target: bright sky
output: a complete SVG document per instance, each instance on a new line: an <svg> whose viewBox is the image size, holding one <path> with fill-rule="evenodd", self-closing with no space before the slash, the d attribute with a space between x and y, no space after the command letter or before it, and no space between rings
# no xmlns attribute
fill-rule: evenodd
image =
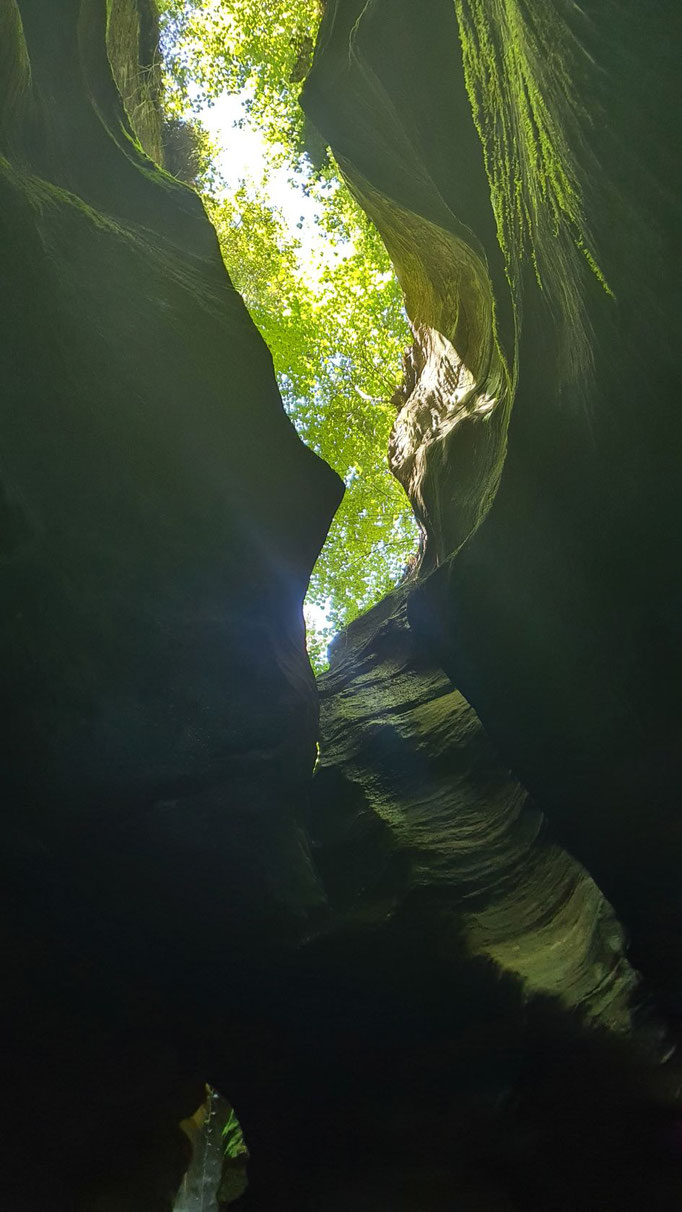
<svg viewBox="0 0 682 1212"><path fill-rule="evenodd" d="M344 255L338 241L332 246L320 231L315 221L319 212L315 200L302 191L303 177L299 177L299 185L291 167L272 168L272 147L268 156L266 141L258 131L246 123L242 126L236 125L244 115L243 103L247 94L224 94L214 105L202 107L198 116L210 135L217 150L216 163L229 191L235 191L243 180L258 187L259 195L265 195L270 204L282 212L287 227L300 241L300 265L309 284L314 285L321 270L331 259ZM352 253L352 245L348 243L347 252Z"/></svg>
<svg viewBox="0 0 682 1212"><path fill-rule="evenodd" d="M241 127L236 125L244 115L244 95L226 93L210 106L204 106L200 112L201 123L207 128L218 150L217 165L229 188L235 190L243 178L260 184L266 179L268 193L273 203L281 208L293 228L301 217L300 204L307 203L310 208L311 200L298 193L289 182L290 170L285 168L266 171L268 164L265 141L261 133L246 123ZM312 211L309 217L313 219Z"/></svg>

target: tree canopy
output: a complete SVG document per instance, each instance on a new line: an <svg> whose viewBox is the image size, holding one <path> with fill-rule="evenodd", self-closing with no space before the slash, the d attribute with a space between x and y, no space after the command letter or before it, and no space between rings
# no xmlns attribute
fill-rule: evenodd
<svg viewBox="0 0 682 1212"><path fill-rule="evenodd" d="M330 156L311 164L298 94L309 65L320 12L317 0L165 0L163 42L167 72L167 106L170 119L195 122L226 92L240 95L244 103L242 122L259 132L265 149L262 176L227 185L201 134L203 172L197 173L207 210L217 230L227 268L270 349L285 408L303 439L335 468L347 484L346 495L314 572L306 603L309 654L318 669L324 665L327 644L334 632L376 601L395 583L416 547L417 527L402 489L387 470L387 444L396 409L391 400L401 376L401 353L410 338L401 293L379 235L352 198ZM283 172L303 214L292 227L272 185Z"/></svg>
<svg viewBox="0 0 682 1212"><path fill-rule="evenodd" d="M300 88L311 62L314 42L323 10L323 0L158 0L162 18L163 54L168 74L167 89L173 101L196 112L225 93L244 94L248 119L264 133L273 150L280 148L286 157L300 148L297 144L304 122L298 99Z"/></svg>

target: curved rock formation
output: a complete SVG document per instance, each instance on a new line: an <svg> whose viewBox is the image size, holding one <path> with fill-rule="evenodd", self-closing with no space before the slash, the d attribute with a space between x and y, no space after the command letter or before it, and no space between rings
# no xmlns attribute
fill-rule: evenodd
<svg viewBox="0 0 682 1212"><path fill-rule="evenodd" d="M523 980L528 992L558 995L567 1007L580 1007L585 1016L621 1032L629 1028L633 975L623 957L623 935L608 905L585 872L547 836L541 815L501 763L473 710L425 650L406 619L407 589L399 590L350 627L337 642L330 672L321 678L321 755L315 772L310 832L324 884L336 908L376 902L385 909L427 893L459 920L459 940L472 954L485 955Z"/></svg>
<svg viewBox="0 0 682 1212"><path fill-rule="evenodd" d="M135 82L153 73L137 56L154 4L96 0L8 0L0 13L0 218L2 225L2 571L3 877L9 1003L3 1041L12 1040L1 1202L14 1208L165 1208L186 1162L182 1148L173 1162L175 1125L199 1104L197 1064L177 1044L193 1014L251 953L294 937L324 898L299 824L317 741L317 703L305 648L301 605L309 574L343 489L337 476L301 444L282 408L268 352L225 273L216 237L196 195L155 166L139 142L155 152L153 98L135 93ZM29 1119L35 1135L27 1158L24 1143ZM160 1176L147 1159L161 1150ZM131 108L132 127L113 78Z"/></svg>
<svg viewBox="0 0 682 1212"><path fill-rule="evenodd" d="M673 690L680 673L679 619L682 590L675 550L682 512L679 491L679 359L673 334L679 325L678 264L673 251L680 218L679 164L669 159L681 11L668 2L647 13L634 3L600 0L587 11L561 0L537 10L519 0L430 0L427 5L339 0L328 8L304 102L336 154L352 188L377 223L397 264L415 331L407 387L392 439L392 468L409 493L427 536L424 576L408 607L412 624L438 648L439 659L480 715L506 760L616 906L632 935L634 954L673 1010L679 1007L680 914L679 711Z"/></svg>

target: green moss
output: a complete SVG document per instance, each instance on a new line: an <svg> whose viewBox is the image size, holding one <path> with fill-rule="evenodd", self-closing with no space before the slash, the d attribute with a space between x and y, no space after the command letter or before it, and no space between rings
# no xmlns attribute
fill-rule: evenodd
<svg viewBox="0 0 682 1212"><path fill-rule="evenodd" d="M543 2L528 7L523 0L454 0L459 26L466 85L482 145L499 240L516 309L520 313L524 262L530 262L537 282L564 323L566 354L574 374L583 374L590 361L590 342L583 301L584 260L605 292L611 293L592 248L577 165L580 149L574 116L580 111L571 80L572 51L562 19Z"/></svg>
<svg viewBox="0 0 682 1212"><path fill-rule="evenodd" d="M5 144L11 126L25 102L30 89L31 71L21 18L16 0L4 0L0 7L0 136Z"/></svg>
<svg viewBox="0 0 682 1212"><path fill-rule="evenodd" d="M107 51L112 72L132 128L143 150L159 165L163 160L162 140L163 120L161 99L162 89L161 59L158 50L158 12L153 0L107 0Z"/></svg>

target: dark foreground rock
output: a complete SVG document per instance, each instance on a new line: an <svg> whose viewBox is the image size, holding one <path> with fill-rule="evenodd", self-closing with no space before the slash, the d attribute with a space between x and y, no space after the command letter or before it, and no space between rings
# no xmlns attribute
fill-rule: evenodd
<svg viewBox="0 0 682 1212"><path fill-rule="evenodd" d="M317 736L317 698L305 650L301 604L311 569L342 491L338 478L300 442L282 408L269 355L222 265L217 239L196 195L156 167L137 139L156 153L154 96L135 93L136 81L153 78L156 47L152 4L9 0L0 13L1 420L3 456L0 474L3 860L7 1074L2 1205L10 1208L165 1208L183 1172L185 1152L173 1144L177 1123L202 1101L196 1062L177 1041L220 982L219 1005L250 954L292 941L323 897L298 820L306 796ZM114 82L115 75L138 122L133 130Z"/></svg>

